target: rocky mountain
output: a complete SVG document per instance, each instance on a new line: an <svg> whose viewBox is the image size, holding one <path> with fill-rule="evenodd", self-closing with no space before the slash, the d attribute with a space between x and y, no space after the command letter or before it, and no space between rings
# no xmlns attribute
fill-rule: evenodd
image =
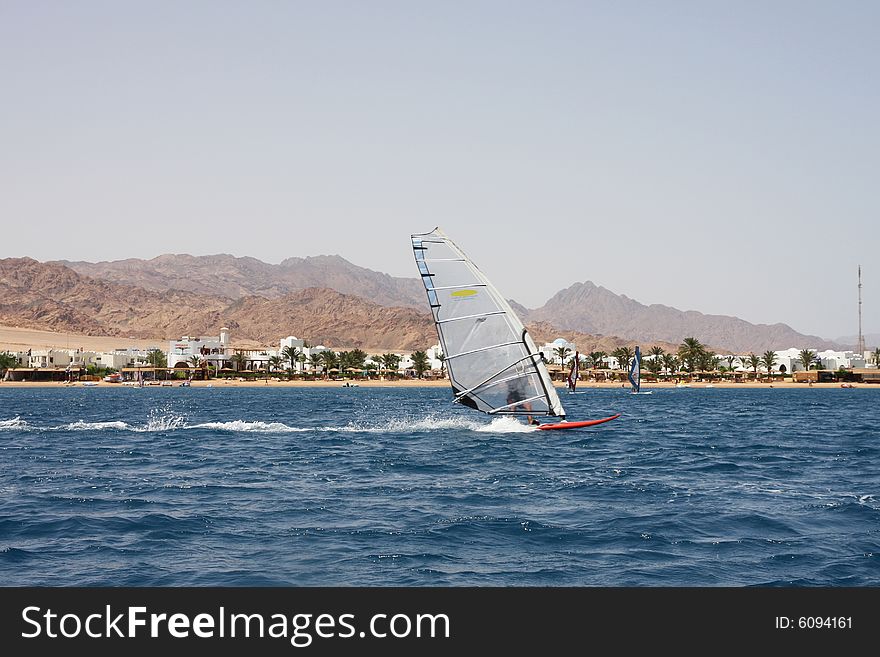
<svg viewBox="0 0 880 657"><path fill-rule="evenodd" d="M880 346L880 334L876 333L862 335L867 349L872 351ZM843 345L847 345L849 348L854 349L858 342L858 335L850 335L848 336L843 336L836 339L835 342Z"/></svg>
<svg viewBox="0 0 880 657"><path fill-rule="evenodd" d="M423 349L437 341L434 326L428 311L401 307L389 307L327 289L309 288L271 299L255 295L233 299L172 289L163 292L89 278L57 263L41 263L28 258L0 260L0 324L21 327L97 335L174 339L184 335L216 335L221 325L231 328L234 339L265 344L276 343L279 338L289 335L305 336L314 344L321 343L338 348L359 348L377 350L406 350Z"/></svg>
<svg viewBox="0 0 880 657"><path fill-rule="evenodd" d="M85 276L155 291L179 290L233 299L254 296L276 298L301 290L314 287L330 288L344 294L354 295L383 306L410 306L422 308L425 302L424 288L418 279L396 277L357 266L338 256L318 256L302 258L289 258L277 265L265 263L255 258L227 255L193 256L185 254L166 254L148 260L134 259L93 263L61 261L55 263L67 266Z"/></svg>
<svg viewBox="0 0 880 657"><path fill-rule="evenodd" d="M543 307L527 312L528 322L549 322L558 327L597 335L614 334L628 340L664 341L679 344L684 337L695 337L705 344L714 345L719 349L742 353L798 347L825 349L838 348L835 344L816 336L801 334L785 324L753 324L732 316L708 315L694 311L683 311L660 304L645 305L587 281L575 284L557 293Z"/></svg>
<svg viewBox="0 0 880 657"><path fill-rule="evenodd" d="M166 255L148 260L127 260L97 263L41 263L27 258L0 260L0 322L30 328L69 331L92 335L122 335L151 338L174 338L188 334L214 334L222 323L231 326L238 338L266 342L291 333L336 347L399 350L422 348L436 341L425 304L424 290L419 279L396 278L351 264L339 256L291 258L278 265L227 255L206 256ZM620 345L638 343L645 349L656 343L669 351L690 335L721 352L747 353L801 346L814 349L839 348L838 344L798 332L785 324L755 325L735 317L704 314L657 304L648 306L587 281L558 292L541 308L530 310L513 301L509 302L540 344L562 336L574 341L582 351L611 351Z"/></svg>

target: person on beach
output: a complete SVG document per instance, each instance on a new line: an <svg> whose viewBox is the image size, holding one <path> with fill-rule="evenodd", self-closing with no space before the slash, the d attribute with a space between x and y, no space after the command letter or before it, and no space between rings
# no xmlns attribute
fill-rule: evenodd
<svg viewBox="0 0 880 657"><path fill-rule="evenodd" d="M525 401L528 397L524 387L524 378L518 377L508 382L508 389L506 401L512 412L520 409L524 410L528 413L531 413L532 409L531 402ZM526 422L530 425L538 425L539 423L531 414L528 414Z"/></svg>

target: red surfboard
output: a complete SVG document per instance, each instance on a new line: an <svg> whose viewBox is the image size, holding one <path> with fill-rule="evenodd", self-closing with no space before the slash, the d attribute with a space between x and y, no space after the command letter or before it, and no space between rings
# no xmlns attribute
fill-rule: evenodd
<svg viewBox="0 0 880 657"><path fill-rule="evenodd" d="M618 413L612 416L604 418L592 420L571 422L549 423L538 425L538 429L545 430L555 430L579 428L592 426L608 422L621 416Z"/></svg>

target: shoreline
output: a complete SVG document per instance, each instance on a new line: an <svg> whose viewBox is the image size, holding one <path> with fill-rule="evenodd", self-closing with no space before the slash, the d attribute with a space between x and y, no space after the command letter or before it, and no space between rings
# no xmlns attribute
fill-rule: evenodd
<svg viewBox="0 0 880 657"><path fill-rule="evenodd" d="M280 381L264 380L245 381L222 379L215 379L207 381L191 381L191 388L229 388L238 387L261 388L346 388L344 381L328 380L304 381ZM701 389L711 388L738 389L794 389L841 388L841 383L798 383L789 382L746 382L736 383L728 382L683 384L680 388ZM86 387L82 381L73 383L54 381L0 381L0 390L7 388L76 388L89 387L112 388L129 388L137 386L100 381L90 382ZM372 380L356 381L347 387L377 388L390 387L399 388L450 387L449 380ZM577 391L589 389L614 389L629 388L628 384L617 382L579 382ZM645 384L641 386L642 391L649 391L657 389L679 389L678 384L663 382ZM180 388L180 381L170 380L171 385L144 385L145 389ZM851 388L875 388L880 390L880 384L853 383ZM554 384L558 392L566 392L566 385L558 382Z"/></svg>

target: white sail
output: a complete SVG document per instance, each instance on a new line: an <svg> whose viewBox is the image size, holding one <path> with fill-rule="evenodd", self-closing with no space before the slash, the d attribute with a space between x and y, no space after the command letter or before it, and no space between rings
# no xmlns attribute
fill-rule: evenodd
<svg viewBox="0 0 880 657"><path fill-rule="evenodd" d="M491 414L515 414L546 415L564 417L565 413L540 354L530 335L504 298L473 263L438 227L430 233L412 235L412 247L434 319L456 401L472 408Z"/></svg>

